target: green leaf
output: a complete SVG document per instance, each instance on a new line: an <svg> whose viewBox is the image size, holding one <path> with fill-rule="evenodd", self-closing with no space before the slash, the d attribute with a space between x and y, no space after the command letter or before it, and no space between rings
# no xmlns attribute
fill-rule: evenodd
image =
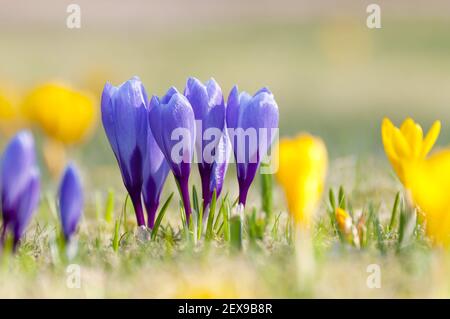
<svg viewBox="0 0 450 319"><path fill-rule="evenodd" d="M199 204L197 191L195 185L193 185L192 188L192 193L193 205L193 209L197 211L198 213L199 211Z"/></svg>
<svg viewBox="0 0 450 319"><path fill-rule="evenodd" d="M272 214L273 204L273 179L272 174L260 174L261 178L262 203L262 210L266 215L266 220L267 222L270 218ZM268 167L271 165L265 163L261 163L261 168Z"/></svg>
<svg viewBox="0 0 450 319"><path fill-rule="evenodd" d="M224 238L225 242L229 242L231 234L230 233L230 217L229 219L230 213L230 206L228 205L228 201L226 201L224 205L224 208L222 212L223 220Z"/></svg>
<svg viewBox="0 0 450 319"><path fill-rule="evenodd" d="M119 248L120 234L120 220L116 220L115 223L114 231L113 242L113 249L116 253L117 252Z"/></svg>
<svg viewBox="0 0 450 319"><path fill-rule="evenodd" d="M216 189L214 189L213 194L212 200L210 205L208 218L207 223L206 236L206 240L210 241L213 237L213 223L215 214L216 204L217 198Z"/></svg>
<svg viewBox="0 0 450 319"><path fill-rule="evenodd" d="M346 210L345 195L344 189L342 185L341 185L339 189L338 197L339 205L338 205L340 209Z"/></svg>
<svg viewBox="0 0 450 319"><path fill-rule="evenodd" d="M112 189L108 190L108 192L105 207L105 220L109 223L112 221L114 213L114 192Z"/></svg>
<svg viewBox="0 0 450 319"><path fill-rule="evenodd" d="M394 202L393 209L392 207L391 217L388 230L391 231L394 229L396 220L398 214L397 213L400 200L400 192L397 192Z"/></svg>
<svg viewBox="0 0 450 319"><path fill-rule="evenodd" d="M335 196L332 188L330 188L329 191L329 200L332 211L334 212L336 209Z"/></svg>
<svg viewBox="0 0 450 319"><path fill-rule="evenodd" d="M202 235L203 227L203 205L200 205L199 209L198 218L197 224L198 222L197 229L197 239L200 240Z"/></svg>
<svg viewBox="0 0 450 319"><path fill-rule="evenodd" d="M385 248L382 231L382 226L379 220L378 216L375 212L372 204L370 204L369 209L371 211L372 219L373 221L375 234L377 242L377 246L381 253L384 254L386 250Z"/></svg>
<svg viewBox="0 0 450 319"><path fill-rule="evenodd" d="M174 193L172 192L167 199L161 208L161 209L157 217L153 228L151 234L151 238L153 241L156 237L163 218L165 215L165 213L173 197Z"/></svg>
<svg viewBox="0 0 450 319"><path fill-rule="evenodd" d="M275 219L275 221L274 223L271 231L272 237L274 240L278 240L278 231L280 218L282 213L280 212Z"/></svg>
<svg viewBox="0 0 450 319"><path fill-rule="evenodd" d="M236 250L241 250L242 248L242 231L243 229L241 220L240 216L237 215L230 218L230 239L231 247Z"/></svg>

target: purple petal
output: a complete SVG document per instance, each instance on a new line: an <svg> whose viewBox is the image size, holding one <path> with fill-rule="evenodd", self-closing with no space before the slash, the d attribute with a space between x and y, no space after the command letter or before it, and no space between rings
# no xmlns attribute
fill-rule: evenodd
<svg viewBox="0 0 450 319"><path fill-rule="evenodd" d="M159 103L161 104L151 103L151 108L149 114L149 120L151 129L154 137L157 143L164 155L170 167L176 176L189 175L192 159L195 136L195 120L192 108L188 100L182 95L176 92L171 98L168 104Z"/></svg>
<svg viewBox="0 0 450 319"><path fill-rule="evenodd" d="M8 219L8 215L15 211L18 204L19 198L29 184L30 176L34 169L35 165L35 159L34 142L33 137L29 131L21 131L13 138L7 146L4 152L1 165L1 187L2 209L4 216Z"/></svg>
<svg viewBox="0 0 450 319"><path fill-rule="evenodd" d="M34 169L30 175L30 178L26 187L20 195L19 202L17 209L17 215L13 221L14 229L14 244L16 245L18 241L22 236L24 231L27 227L33 213L37 207L39 201L40 191L40 179L38 170Z"/></svg>
<svg viewBox="0 0 450 319"><path fill-rule="evenodd" d="M70 239L76 230L78 223L83 211L84 202L82 186L76 168L72 165L68 165L62 178L59 190L59 206L62 228L66 239Z"/></svg>
<svg viewBox="0 0 450 319"><path fill-rule="evenodd" d="M148 224L150 228L153 228L154 221L157 208L158 208L160 195L169 171L169 167L165 158L154 138L151 130L149 128L147 139L147 150L144 162L144 171L143 176L144 180L142 192L144 203L147 211L148 219Z"/></svg>
<svg viewBox="0 0 450 319"><path fill-rule="evenodd" d="M225 125L225 105L221 89L215 80L211 78L205 85L195 78L189 78L185 90L185 95L192 107L195 115L196 123L196 130L197 134L196 139L196 145L197 155L203 165L201 168L205 173L209 175L213 162L213 158L204 152L205 147L209 144L212 149L216 147L219 141L219 136L217 133L217 139L210 135L206 136L205 133L208 129L216 128L219 134L222 131ZM209 182L209 177L207 179Z"/></svg>

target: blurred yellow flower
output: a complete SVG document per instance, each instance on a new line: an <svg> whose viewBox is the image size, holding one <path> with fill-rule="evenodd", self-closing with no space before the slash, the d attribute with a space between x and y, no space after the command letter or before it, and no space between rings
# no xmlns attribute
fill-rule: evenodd
<svg viewBox="0 0 450 319"><path fill-rule="evenodd" d="M428 159L421 161L414 161L407 164L409 189L415 203L424 214L426 222L426 229L427 233L434 243L446 246L450 246L450 198L449 194L450 186L450 149L445 149L432 154Z"/></svg>
<svg viewBox="0 0 450 319"><path fill-rule="evenodd" d="M313 215L316 209L323 190L328 164L327 151L325 145L321 139L308 134L301 134L292 139L284 138L280 140L278 159L279 163L276 178L283 188L287 199L289 211L293 216L296 223L303 227L309 227Z"/></svg>
<svg viewBox="0 0 450 319"><path fill-rule="evenodd" d="M40 126L48 136L64 144L70 144L80 142L87 136L94 123L96 116L96 110L93 99L89 95L58 83L47 83L34 88L26 98L23 105L23 110L28 119Z"/></svg>
<svg viewBox="0 0 450 319"><path fill-rule="evenodd" d="M17 96L15 91L11 88L2 86L0 89L0 129L2 133L8 136L14 133L23 126L24 122L21 116L20 110L17 106Z"/></svg>
<svg viewBox="0 0 450 319"><path fill-rule="evenodd" d="M335 214L337 223L339 228L343 234L346 234L350 232L353 222L351 217L344 209L340 208L336 208Z"/></svg>
<svg viewBox="0 0 450 319"><path fill-rule="evenodd" d="M407 118L402 124L400 128L395 127L391 121L387 118L384 118L382 124L382 139L385 151L386 154L393 168L403 185L408 189L408 183L406 179L405 164L414 161L425 159L436 141L439 134L441 125L439 121L434 122L427 135L423 139L423 132L421 126L413 121L411 118Z"/></svg>

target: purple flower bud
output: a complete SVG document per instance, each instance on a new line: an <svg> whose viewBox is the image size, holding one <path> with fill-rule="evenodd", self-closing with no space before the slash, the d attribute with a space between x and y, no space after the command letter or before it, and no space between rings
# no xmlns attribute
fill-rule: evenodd
<svg viewBox="0 0 450 319"><path fill-rule="evenodd" d="M148 129L147 136L147 148L146 155L144 159L144 181L142 193L145 207L147 212L148 220L148 227L153 229L157 209L159 205L159 201L161 192L169 171L169 167L165 158L154 138L151 129Z"/></svg>
<svg viewBox="0 0 450 319"><path fill-rule="evenodd" d="M116 158L121 172L123 181L132 201L135 210L138 226L145 225L145 220L143 212L141 197L141 193L143 181L143 168L144 156L146 156L148 123L147 109L148 99L143 85L138 77L133 77L116 88L107 82L104 88L101 103L102 121L106 134Z"/></svg>
<svg viewBox="0 0 450 319"><path fill-rule="evenodd" d="M14 245L15 249L38 204L40 192L40 181L39 172L35 160L34 140L30 132L26 131L21 131L10 142L7 146L4 152L1 165L1 193L3 222L1 239L3 243L7 230L11 231L13 235Z"/></svg>
<svg viewBox="0 0 450 319"><path fill-rule="evenodd" d="M228 166L229 159L231 152L231 145L226 129L220 139L217 149L216 157L213 164L211 176L209 184L209 191L212 197L215 188L217 198L220 196L225 178Z"/></svg>
<svg viewBox="0 0 450 319"><path fill-rule="evenodd" d="M166 159L170 168L174 175L178 185L185 209L187 222L189 222L191 211L188 184L192 161L195 137L195 120L193 110L188 100L173 87L160 99L154 95L150 102L149 121L152 132L155 139Z"/></svg>
<svg viewBox="0 0 450 319"><path fill-rule="evenodd" d="M79 176L75 167L70 163L66 168L59 187L59 209L62 228L65 239L69 241L72 236L76 231L78 223L83 211L84 201L82 188Z"/></svg>
<svg viewBox="0 0 450 319"><path fill-rule="evenodd" d="M227 108L226 121L237 165L237 174L239 186L239 204L245 206L248 190L255 176L261 160L267 153L276 135L276 131L278 127L279 113L277 104L272 93L266 88L259 90L253 97L244 91L239 94L237 86L234 86L230 93L227 104Z"/></svg>
<svg viewBox="0 0 450 319"><path fill-rule="evenodd" d="M185 94L193 108L196 122L196 150L197 158L200 160L198 166L202 184L202 188L203 206L205 210L211 201L213 192L211 189L211 181L216 177L213 173L213 168L215 161L214 157L216 156L215 152L224 130L225 124L225 105L221 88L215 80L211 78L205 85L195 78L189 78L186 85Z"/></svg>

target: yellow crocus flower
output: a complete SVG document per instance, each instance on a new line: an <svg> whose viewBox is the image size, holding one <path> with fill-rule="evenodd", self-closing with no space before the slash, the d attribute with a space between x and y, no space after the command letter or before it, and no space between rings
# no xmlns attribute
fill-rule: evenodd
<svg viewBox="0 0 450 319"><path fill-rule="evenodd" d="M423 161L417 161L407 164L409 189L415 203L424 214L426 222L426 232L435 244L450 246L450 198L449 194L450 186L450 149L444 149L433 154L427 159Z"/></svg>
<svg viewBox="0 0 450 319"><path fill-rule="evenodd" d="M351 229L353 222L351 217L344 209L340 208L336 208L335 214L336 218L336 221L340 230L345 234L349 233Z"/></svg>
<svg viewBox="0 0 450 319"><path fill-rule="evenodd" d="M34 88L26 98L23 106L24 114L33 122L40 126L47 135L53 139L67 145L80 142L86 137L92 126L96 117L96 110L93 100L90 95L80 91L75 90L67 86L57 83L47 83Z"/></svg>
<svg viewBox="0 0 450 319"><path fill-rule="evenodd" d="M427 134L423 139L423 132L421 126L412 119L408 118L403 122L400 128L395 127L391 121L388 118L384 118L382 124L382 139L385 151L386 154L395 172L402 183L408 189L408 183L406 179L405 164L414 161L425 159L436 141L439 134L441 125L439 121L434 122L434 123Z"/></svg>
<svg viewBox="0 0 450 319"><path fill-rule="evenodd" d="M24 126L24 122L21 116L20 110L17 106L17 96L15 91L11 88L2 86L0 89L0 129L3 134L10 136L18 130Z"/></svg>
<svg viewBox="0 0 450 319"><path fill-rule="evenodd" d="M292 139L284 138L280 140L278 151L278 170L276 174L276 178L283 188L287 199L289 210L298 226L309 227L313 215L316 209L323 190L328 164L327 151L325 145L321 139L308 134L301 134Z"/></svg>

